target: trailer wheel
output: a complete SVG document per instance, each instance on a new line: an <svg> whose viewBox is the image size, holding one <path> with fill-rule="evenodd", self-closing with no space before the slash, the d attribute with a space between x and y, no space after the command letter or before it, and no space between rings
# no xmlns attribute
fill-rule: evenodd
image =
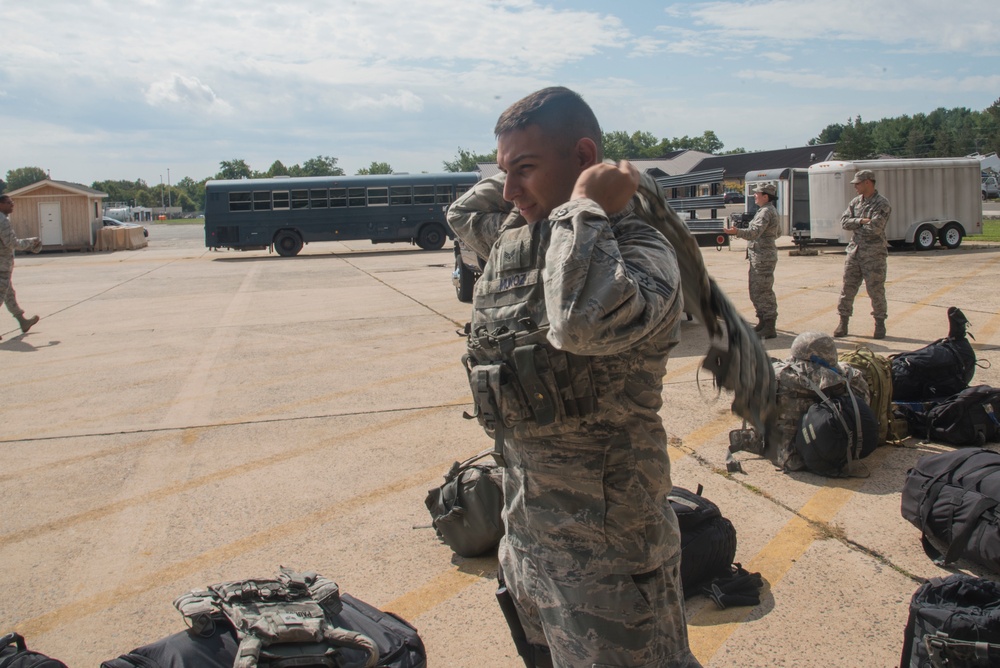
<svg viewBox="0 0 1000 668"><path fill-rule="evenodd" d="M926 225L919 228L916 233L914 239L914 246L916 250L923 251L927 251L933 248L936 240L935 230L931 225Z"/></svg>
<svg viewBox="0 0 1000 668"><path fill-rule="evenodd" d="M940 232L938 238L939 242L944 248L951 249L958 248L961 244L963 236L962 228L958 224L952 223L945 226Z"/></svg>
<svg viewBox="0 0 1000 668"><path fill-rule="evenodd" d="M424 250L440 250L444 245L447 236L443 227L436 223L429 223L420 229L417 240L417 245Z"/></svg>
<svg viewBox="0 0 1000 668"><path fill-rule="evenodd" d="M274 239L274 246L278 254L284 257L291 257L297 255L301 250L303 246L303 242L300 236L295 232L291 230L282 230L277 233Z"/></svg>

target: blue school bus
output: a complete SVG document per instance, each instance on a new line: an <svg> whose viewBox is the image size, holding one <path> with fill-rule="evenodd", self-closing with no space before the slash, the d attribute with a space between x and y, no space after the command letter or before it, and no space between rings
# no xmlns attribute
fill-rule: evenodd
<svg viewBox="0 0 1000 668"><path fill-rule="evenodd" d="M281 177L262 179L214 180L206 182L205 225L205 245L210 248L228 248L244 250L273 248L281 256L296 256L307 243L326 241L370 240L374 243L411 242L426 250L439 250L452 234L445 217L448 205L478 181L480 175L472 173L409 174L311 177Z"/></svg>

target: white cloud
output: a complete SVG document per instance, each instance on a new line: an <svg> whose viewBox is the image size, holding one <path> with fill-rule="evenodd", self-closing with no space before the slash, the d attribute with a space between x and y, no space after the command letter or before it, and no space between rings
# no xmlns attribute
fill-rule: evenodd
<svg viewBox="0 0 1000 668"><path fill-rule="evenodd" d="M795 88L844 90L851 91L918 92L933 91L937 93L972 92L1000 89L1000 74L962 77L946 77L916 76L896 78L857 76L835 76L813 71L798 71L794 72L756 69L739 71L736 76L743 79L784 84Z"/></svg>
<svg viewBox="0 0 1000 668"><path fill-rule="evenodd" d="M206 85L196 77L188 77L176 73L164 80L156 81L149 85L145 92L145 98L148 104L155 107L182 105L186 108L192 108L196 111L227 115L232 112L231 106L217 96L210 86Z"/></svg>
<svg viewBox="0 0 1000 668"><path fill-rule="evenodd" d="M402 90L393 95L383 94L376 98L363 95L350 96L344 105L346 109L355 110L396 108L408 112L421 112L424 107L424 102L420 97L410 91Z"/></svg>

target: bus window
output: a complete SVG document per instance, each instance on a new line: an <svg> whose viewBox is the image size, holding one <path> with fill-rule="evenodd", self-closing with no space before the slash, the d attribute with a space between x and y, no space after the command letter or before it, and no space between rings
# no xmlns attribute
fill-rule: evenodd
<svg viewBox="0 0 1000 668"><path fill-rule="evenodd" d="M330 207L347 207L347 192L346 188L330 188Z"/></svg>
<svg viewBox="0 0 1000 668"><path fill-rule="evenodd" d="M436 188L437 197L436 198L437 203L446 204L452 202L452 187L447 185L438 185Z"/></svg>
<svg viewBox="0 0 1000 668"><path fill-rule="evenodd" d="M390 203L393 205L411 205L412 201L411 190L410 186L393 186L390 190Z"/></svg>
<svg viewBox="0 0 1000 668"><path fill-rule="evenodd" d="M460 196L466 192L471 189L471 186L465 185L456 186L456 197Z"/></svg>
<svg viewBox="0 0 1000 668"><path fill-rule="evenodd" d="M273 208L276 210L285 210L289 209L289 191L276 191L272 193L273 203Z"/></svg>
<svg viewBox="0 0 1000 668"><path fill-rule="evenodd" d="M229 193L229 210L233 212L244 211L250 211L252 207L251 193L245 191L243 192L233 192Z"/></svg>
<svg viewBox="0 0 1000 668"><path fill-rule="evenodd" d="M291 190L291 205L293 209L304 209L309 207L309 195L308 190Z"/></svg>
<svg viewBox="0 0 1000 668"><path fill-rule="evenodd" d="M434 186L418 185L413 187L414 195L414 204L434 204Z"/></svg>
<svg viewBox="0 0 1000 668"><path fill-rule="evenodd" d="M366 206L366 195L364 187L352 187L348 189L348 203L350 207L362 207Z"/></svg>
<svg viewBox="0 0 1000 668"><path fill-rule="evenodd" d="M368 190L368 206L384 206L388 205L388 187L370 187Z"/></svg>
<svg viewBox="0 0 1000 668"><path fill-rule="evenodd" d="M253 211L271 210L271 195L270 191L253 191Z"/></svg>
<svg viewBox="0 0 1000 668"><path fill-rule="evenodd" d="M328 208L328 191L325 189L315 189L310 191L310 202L311 208Z"/></svg>

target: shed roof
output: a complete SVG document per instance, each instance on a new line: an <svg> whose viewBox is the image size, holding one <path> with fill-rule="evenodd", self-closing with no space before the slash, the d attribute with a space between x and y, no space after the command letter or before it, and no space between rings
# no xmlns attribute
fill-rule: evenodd
<svg viewBox="0 0 1000 668"><path fill-rule="evenodd" d="M81 184L70 182L48 179L44 179L34 183L6 193L5 194L12 196L23 196L35 190L48 186L67 191L73 194L79 194L104 198L109 196L108 194L94 189Z"/></svg>
<svg viewBox="0 0 1000 668"><path fill-rule="evenodd" d="M836 143L828 143L749 153L712 156L702 160L689 171L701 171L722 168L727 177L743 179L749 171L785 168L808 168L811 164L830 160L834 152Z"/></svg>

